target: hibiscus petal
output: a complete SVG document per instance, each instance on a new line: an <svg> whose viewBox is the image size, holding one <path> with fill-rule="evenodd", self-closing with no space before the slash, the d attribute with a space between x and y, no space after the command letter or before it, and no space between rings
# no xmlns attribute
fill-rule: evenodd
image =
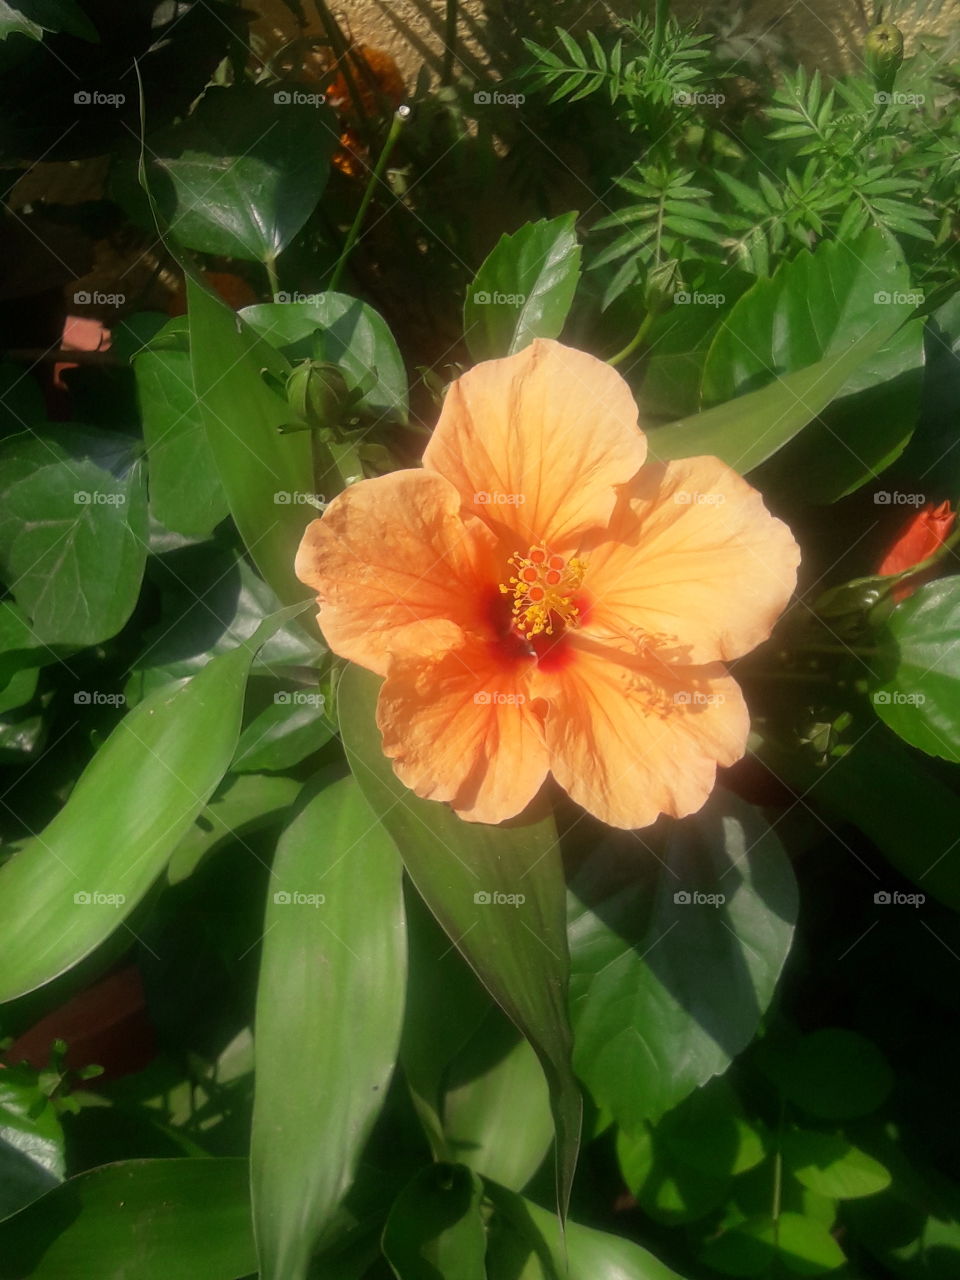
<svg viewBox="0 0 960 1280"><path fill-rule="evenodd" d="M646 636L663 637L664 654L672 650L675 659L696 664L739 657L767 638L795 587L800 551L788 527L768 513L758 492L724 463L712 457L701 457L647 465L627 490L606 534L597 534L581 551L587 565L583 588L590 601L585 633L612 644L634 648Z"/></svg>
<svg viewBox="0 0 960 1280"><path fill-rule="evenodd" d="M575 802L608 824L627 829L646 827L662 813L680 818L701 808L714 786L717 765L731 765L744 754L749 728L749 715L738 685L719 663L693 667L677 667L643 661L578 640L564 669L551 675L539 671L531 687L548 701L545 729L551 772Z"/></svg>
<svg viewBox="0 0 960 1280"><path fill-rule="evenodd" d="M533 661L505 665L494 648L471 638L463 647L428 659L398 659L391 664L380 695L377 718L383 737L383 748L400 780L421 797L450 803L460 816L471 821L498 823L521 812L538 791L547 773L547 755L542 732L542 706L531 701L528 680Z"/></svg>
<svg viewBox="0 0 960 1280"><path fill-rule="evenodd" d="M550 340L537 340L514 356L481 363L452 384L423 460L426 468L446 476L458 489L465 507L481 516L521 551L541 542L556 550L570 544L586 530L607 524L616 502L615 487L626 483L643 464L647 441L637 426L637 409L627 383L603 361Z"/></svg>
<svg viewBox="0 0 960 1280"><path fill-rule="evenodd" d="M426 654L461 644L464 630L486 628L485 606L496 589L500 568L494 556L495 538L481 521L461 515L458 492L439 475L407 469L356 484L334 499L322 518L311 523L305 531L296 560L297 577L318 592L320 627L332 651L382 675L386 673L390 654Z"/></svg>

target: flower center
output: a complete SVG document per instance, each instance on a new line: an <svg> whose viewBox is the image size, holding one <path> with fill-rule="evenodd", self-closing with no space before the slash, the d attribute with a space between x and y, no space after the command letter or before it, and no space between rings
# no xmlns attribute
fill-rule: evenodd
<svg viewBox="0 0 960 1280"><path fill-rule="evenodd" d="M580 611L575 602L575 597L583 578L586 563L576 558L565 560L562 556L550 554L543 546L533 546L524 556L517 552L508 562L516 568L516 576L511 576L508 584L499 584L501 593L513 596L512 611L516 628L528 637L540 634L552 635L556 625L575 627L579 625Z"/></svg>

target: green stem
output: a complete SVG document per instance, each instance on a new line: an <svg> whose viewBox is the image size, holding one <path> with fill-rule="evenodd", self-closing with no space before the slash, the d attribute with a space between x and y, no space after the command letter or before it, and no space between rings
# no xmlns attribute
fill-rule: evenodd
<svg viewBox="0 0 960 1280"><path fill-rule="evenodd" d="M403 125L409 114L409 108L401 106L397 109L376 165L367 183L361 202L334 270L328 287L330 291L335 291L341 278L350 254L360 235L361 226L372 197L375 186L380 182Z"/></svg>
<svg viewBox="0 0 960 1280"><path fill-rule="evenodd" d="M774 1156L774 1175L771 1208L771 1216L773 1228L773 1241L775 1250L779 1248L779 1219L781 1215L783 1176L782 1138L785 1114L785 1103L781 1101L776 1140L776 1148Z"/></svg>
<svg viewBox="0 0 960 1280"><path fill-rule="evenodd" d="M279 284L275 257L271 255L262 260L268 278L269 288L271 296L271 301L276 302L279 292Z"/></svg>
<svg viewBox="0 0 960 1280"><path fill-rule="evenodd" d="M458 0L446 0L445 19L445 43L441 85L447 86L452 84L454 76L454 64L457 35L458 15Z"/></svg>
<svg viewBox="0 0 960 1280"><path fill-rule="evenodd" d="M618 366L638 348L646 337L656 316L655 308L651 308L645 316L632 340L617 354L607 360L608 364L613 367Z"/></svg>

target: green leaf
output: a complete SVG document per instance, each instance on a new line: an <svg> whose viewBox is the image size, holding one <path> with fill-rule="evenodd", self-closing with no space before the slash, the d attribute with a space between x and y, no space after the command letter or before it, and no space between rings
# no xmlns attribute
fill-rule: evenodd
<svg viewBox="0 0 960 1280"><path fill-rule="evenodd" d="M402 357L390 329L380 314L366 303L341 293L328 292L310 296L309 301L298 301L296 294L278 295L278 302L246 307L240 314L258 335L278 349L291 361L309 358L320 358L339 367L352 388L363 388L363 393L356 402L356 407L375 415L405 421L408 409L407 379ZM321 345L322 357L317 354L317 335Z"/></svg>
<svg viewBox="0 0 960 1280"><path fill-rule="evenodd" d="M144 434L148 452L150 505L155 518L166 528L189 537L206 538L230 512L214 462L194 388L189 350L186 344L186 318L178 318L170 322L156 337L153 345L143 348L133 361ZM183 333L185 341L183 350L170 345L170 338Z"/></svg>
<svg viewBox="0 0 960 1280"><path fill-rule="evenodd" d="M353 666L346 671L338 690L341 735L356 779L397 844L410 877L426 903L488 990L534 1047L549 1083L557 1138L557 1186L561 1213L566 1211L579 1142L582 1100L570 1065L570 1033L567 1012L568 959L564 916L563 875L552 816L493 827L461 821L448 807L420 799L400 784L383 752L374 714L379 687L377 678Z"/></svg>
<svg viewBox="0 0 960 1280"><path fill-rule="evenodd" d="M893 1086L893 1074L884 1056L872 1041L854 1032L841 1028L824 1028L781 1044L763 1043L757 1056L760 1064L790 1102L810 1115L829 1120L840 1120L866 1115L875 1110L886 1100Z"/></svg>
<svg viewBox="0 0 960 1280"><path fill-rule="evenodd" d="M904 740L931 755L958 763L960 757L960 576L953 576L923 586L895 609L887 624L887 635L896 648L896 667L888 677L875 684L870 698L879 717Z"/></svg>
<svg viewBox="0 0 960 1280"><path fill-rule="evenodd" d="M617 1136L617 1156L624 1179L645 1213L655 1221L669 1226L692 1222L719 1208L730 1195L731 1183L729 1174L715 1174L676 1160L664 1144L660 1134L642 1127L632 1134L620 1129Z"/></svg>
<svg viewBox="0 0 960 1280"><path fill-rule="evenodd" d="M252 774L229 776L223 787L203 810L171 855L167 870L167 882L173 886L192 875L202 860L223 844L233 839L241 839L273 823L277 823L299 794L302 784L295 779Z"/></svg>
<svg viewBox="0 0 960 1280"><path fill-rule="evenodd" d="M560 334L572 302L579 275L580 251L575 232L576 212L525 225L512 235L503 235L484 262L467 291L464 309L464 335L473 360L480 361L512 354L526 347L535 338L556 338Z"/></svg>
<svg viewBox="0 0 960 1280"><path fill-rule="evenodd" d="M12 1280L28 1275L37 1280L129 1280L235 1280L255 1270L256 1262L251 1233L245 1159L195 1159L134 1160L103 1166L78 1175L0 1224L0 1278Z"/></svg>
<svg viewBox="0 0 960 1280"><path fill-rule="evenodd" d="M755 1276L764 1273L778 1262L789 1271L801 1275L819 1275L842 1266L846 1260L844 1254L826 1226L815 1219L794 1213L781 1213L775 1222L768 1217L755 1218L736 1225L707 1243L700 1256L707 1265L725 1274L740 1276Z"/></svg>
<svg viewBox="0 0 960 1280"><path fill-rule="evenodd" d="M911 279L898 244L873 227L852 244L841 241L822 241L813 253L805 251L782 263L771 278L757 281L735 304L712 341L705 365L701 390L704 407L725 402L824 360L845 353L854 341L881 327L892 333L916 307L908 300ZM845 387L848 394L865 386L863 366ZM888 376L882 365L872 371L877 382Z"/></svg>
<svg viewBox="0 0 960 1280"><path fill-rule="evenodd" d="M129 618L138 598L147 550L147 518L144 474L133 440L90 428L58 426L11 438L0 444L0 572L32 624L38 639L51 643L90 645L115 635Z"/></svg>
<svg viewBox="0 0 960 1280"><path fill-rule="evenodd" d="M42 40L44 32L64 32L89 41L99 42L99 35L90 20L73 0L0 0L0 41L12 34L21 34L35 40Z"/></svg>
<svg viewBox="0 0 960 1280"><path fill-rule="evenodd" d="M214 660L188 682L156 691L124 717L81 775L65 805L44 830L0 868L0 1002L10 1000L52 980L83 958L119 927L145 894L212 794L230 763L239 733L245 684L255 651L289 615L289 611L264 622L252 640Z"/></svg>
<svg viewBox="0 0 960 1280"><path fill-rule="evenodd" d="M762 1135L744 1116L736 1095L725 1078L714 1078L689 1096L676 1108L665 1116L657 1126L657 1137L674 1159L714 1177L736 1176L756 1166L764 1159L765 1151Z"/></svg>
<svg viewBox="0 0 960 1280"><path fill-rule="evenodd" d="M635 1131L645 1119L659 1117L729 1064L750 1041L770 1000L791 942L797 905L793 872L775 835L756 810L718 791L699 815L661 827L662 842L653 833L656 861L643 849L644 864L630 866L625 849L589 858L571 885L570 926L576 1069L599 1104L607 1106L621 1126ZM652 883L637 875L645 867Z"/></svg>
<svg viewBox="0 0 960 1280"><path fill-rule="evenodd" d="M324 699L322 694L309 692L280 692L275 695L275 701L246 726L240 738L231 769L237 772L282 771L293 766L325 745L335 734L335 725L324 715Z"/></svg>
<svg viewBox="0 0 960 1280"><path fill-rule="evenodd" d="M406 977L402 866L393 842L373 814L354 780L350 776L324 784L281 836L273 866L271 899L267 905L256 1018L256 1086L251 1153L252 1198L261 1274L265 1280L297 1280L304 1277L316 1239L353 1180L360 1152L385 1098L399 1047Z"/></svg>
<svg viewBox="0 0 960 1280"><path fill-rule="evenodd" d="M838 1199L851 1199L872 1195L887 1188L891 1182L890 1172L880 1163L848 1142L842 1136L792 1128L782 1135L781 1145L785 1167L805 1186L822 1195Z"/></svg>
<svg viewBox="0 0 960 1280"><path fill-rule="evenodd" d="M443 1112L447 1145L454 1158L474 1171L514 1190L521 1190L537 1171L551 1147L553 1131L549 1091L534 1050L498 1010L491 1010L478 1030L449 1066Z"/></svg>
<svg viewBox="0 0 960 1280"><path fill-rule="evenodd" d="M187 282L193 376L207 437L234 520L247 548L268 584L284 604L304 599L310 592L295 578L293 563L303 530L318 512L302 499L313 492L312 458L307 432L280 434L278 428L292 421L293 411L265 382L260 371L267 370L285 382L290 367L280 354L260 338L232 311L189 277Z"/></svg>
<svg viewBox="0 0 960 1280"><path fill-rule="evenodd" d="M768 459L817 417L835 399L854 375L888 342L898 322L884 316L874 329L857 339L841 355L831 355L813 365L779 378L768 386L648 433L650 456L660 461L704 455L714 455L744 473Z"/></svg>
<svg viewBox="0 0 960 1280"><path fill-rule="evenodd" d="M151 189L170 234L181 246L207 253L261 262L273 261L300 230L316 206L328 179L331 157L338 142L338 129L332 112L324 106L292 102L293 91L280 90L274 85L209 88L190 118L152 141L152 160L148 173Z"/></svg>
<svg viewBox="0 0 960 1280"><path fill-rule="evenodd" d="M496 1211L488 1241L487 1274L491 1280L497 1277L515 1277L519 1280L684 1280L681 1276L634 1242L569 1221L562 1242L553 1216L535 1203L487 1181L486 1192Z"/></svg>
<svg viewBox="0 0 960 1280"><path fill-rule="evenodd" d="M485 1265L486 1237L480 1209L484 1185L475 1174L461 1165L436 1164L423 1170L398 1196L390 1212L383 1234L383 1251L398 1280L488 1280Z"/></svg>
<svg viewBox="0 0 960 1280"><path fill-rule="evenodd" d="M944 782L925 770L920 759L878 728L863 735L854 748L821 771L800 761L795 753L769 757L773 769L791 785L802 789L807 801L854 824L876 844L892 865L909 878L925 893L960 911L960 879L958 875L960 815L960 800ZM917 816L922 814L923 838L917 839ZM885 892L882 879L877 879L871 892Z"/></svg>
<svg viewBox="0 0 960 1280"><path fill-rule="evenodd" d="M65 1171L64 1136L61 1124L54 1108L33 1078L21 1069L14 1067L0 1071L0 1219L12 1214L62 1181Z"/></svg>

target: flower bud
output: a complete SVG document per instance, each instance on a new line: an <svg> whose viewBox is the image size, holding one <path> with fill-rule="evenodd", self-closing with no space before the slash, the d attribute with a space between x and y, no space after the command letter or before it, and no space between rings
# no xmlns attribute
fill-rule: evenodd
<svg viewBox="0 0 960 1280"><path fill-rule="evenodd" d="M879 92L888 94L892 91L897 73L903 60L904 41L901 31L893 24L885 23L873 27L867 36L865 43L866 66Z"/></svg>
<svg viewBox="0 0 960 1280"><path fill-rule="evenodd" d="M313 361L306 361L294 369L287 382L287 398L292 408L310 427L318 429L334 427L338 424L356 400L357 396L348 386L340 370L332 364Z"/></svg>

